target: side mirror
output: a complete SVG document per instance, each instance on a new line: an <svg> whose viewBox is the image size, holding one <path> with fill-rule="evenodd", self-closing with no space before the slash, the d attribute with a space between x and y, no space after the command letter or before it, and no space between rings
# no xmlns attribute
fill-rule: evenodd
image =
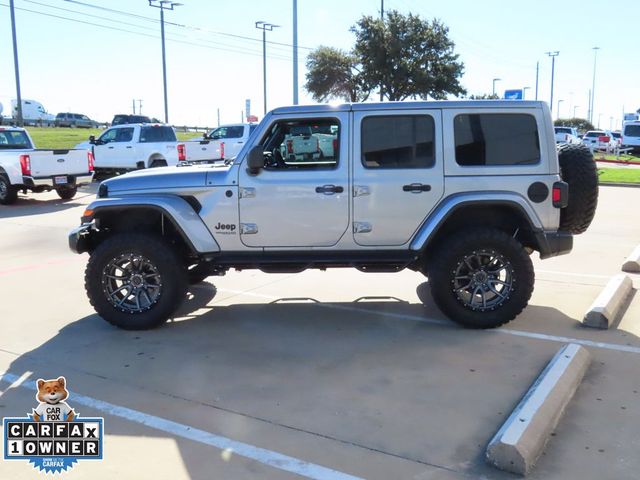
<svg viewBox="0 0 640 480"><path fill-rule="evenodd" d="M89 143L93 145L95 145L96 144L96 140L95 135L91 135L89 138Z"/></svg>
<svg viewBox="0 0 640 480"><path fill-rule="evenodd" d="M262 145L257 145L252 148L249 152L247 158L247 168L250 174L257 175L262 168L264 168L264 154Z"/></svg>

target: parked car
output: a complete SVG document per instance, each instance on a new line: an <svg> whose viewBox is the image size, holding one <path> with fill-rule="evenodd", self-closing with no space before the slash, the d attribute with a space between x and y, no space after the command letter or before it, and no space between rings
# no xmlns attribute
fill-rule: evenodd
<svg viewBox="0 0 640 480"><path fill-rule="evenodd" d="M186 161L195 162L209 162L232 158L238 154L258 124L230 124L218 127L205 134L202 139L192 140L183 142L185 150L184 155Z"/></svg>
<svg viewBox="0 0 640 480"><path fill-rule="evenodd" d="M611 136L616 140L616 145L617 147L621 147L622 143L622 133L618 131L614 131L616 132L610 132Z"/></svg>
<svg viewBox="0 0 640 480"><path fill-rule="evenodd" d="M622 148L625 149L630 148L632 153L636 154L640 153L640 121L629 121L625 122L622 135Z"/></svg>
<svg viewBox="0 0 640 480"><path fill-rule="evenodd" d="M38 193L45 191L55 190L62 199L70 199L74 197L79 185L91 182L93 175L93 154L84 150L59 149L55 150L35 149L33 142L27 131L23 128L9 127L0 127L0 204L8 205L13 203L17 200L18 192L27 190Z"/></svg>
<svg viewBox="0 0 640 480"><path fill-rule="evenodd" d="M578 133L577 129L573 127L559 126L554 127L555 134L555 138L556 144L561 144L565 143L572 144L577 144L582 143Z"/></svg>
<svg viewBox="0 0 640 480"><path fill-rule="evenodd" d="M582 145L556 145L549 107L544 101L481 101L372 103L283 107L268 113L233 162L144 171L103 181L96 199L87 206L80 226L69 233L69 247L76 253L90 252L84 283L91 304L103 319L123 329L155 328L170 318L186 297L187 287L213 275L223 276L228 270L258 269L272 273L296 273L304 270L353 267L364 272L398 272L407 268L428 275L433 301L450 319L472 328L498 327L516 317L526 307L536 282L531 252L538 251L542 259L571 252L574 234L585 232L594 216L598 197L598 175L592 153ZM275 157L297 130L314 143L309 131L314 124L328 126L337 136L335 155L322 164L312 154L290 163Z"/></svg>
<svg viewBox="0 0 640 480"><path fill-rule="evenodd" d="M120 125L107 129L97 139L93 136L89 137L89 142L84 142L76 146L76 148L90 148L94 155L96 175L137 169L176 165L179 160L179 155L176 135L173 127L161 124L149 124L144 123ZM180 150L185 150L181 144Z"/></svg>
<svg viewBox="0 0 640 480"><path fill-rule="evenodd" d="M617 147L617 142L613 136L602 130L593 130L587 132L582 139L582 143L588 147L593 150L606 151L612 151Z"/></svg>
<svg viewBox="0 0 640 480"><path fill-rule="evenodd" d="M114 126L125 124L146 123L152 123L152 121L149 117L141 115L123 114L116 114L113 118L111 125Z"/></svg>
<svg viewBox="0 0 640 480"><path fill-rule="evenodd" d="M55 125L57 127L86 128L97 128L98 124L96 121L92 120L87 116L82 114L65 112L56 114Z"/></svg>

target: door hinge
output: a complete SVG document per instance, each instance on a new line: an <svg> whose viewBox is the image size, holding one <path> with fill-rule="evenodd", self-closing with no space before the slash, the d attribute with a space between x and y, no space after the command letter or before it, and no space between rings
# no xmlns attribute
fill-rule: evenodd
<svg viewBox="0 0 640 480"><path fill-rule="evenodd" d="M240 198L253 198L256 196L256 192L255 188L247 187L243 187L245 188L240 188Z"/></svg>
<svg viewBox="0 0 640 480"><path fill-rule="evenodd" d="M354 185L353 190L353 197L363 196L370 195L370 190L368 186L356 185Z"/></svg>
<svg viewBox="0 0 640 480"><path fill-rule="evenodd" d="M247 235L252 234L257 234L258 232L258 228L257 224L251 223L240 223L240 228L241 234Z"/></svg>
<svg viewBox="0 0 640 480"><path fill-rule="evenodd" d="M370 223L366 222L353 222L353 232L354 234L359 233L368 233L372 231L372 226Z"/></svg>

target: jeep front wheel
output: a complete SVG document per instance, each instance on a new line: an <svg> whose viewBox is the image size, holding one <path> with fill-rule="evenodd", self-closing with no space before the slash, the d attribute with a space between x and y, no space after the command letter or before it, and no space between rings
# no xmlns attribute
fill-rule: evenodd
<svg viewBox="0 0 640 480"><path fill-rule="evenodd" d="M125 233L112 236L103 241L91 254L85 273L85 286L90 302L98 314L108 322L123 329L134 330L154 328L164 323L182 302L186 295L187 283L186 268L174 250L158 236L138 233Z"/></svg>
<svg viewBox="0 0 640 480"><path fill-rule="evenodd" d="M530 258L523 246L511 236L501 230L488 228L475 228L459 232L445 242L441 243L430 256L432 264L428 266L428 276L433 298L438 307L452 320L468 328L491 328L500 326L515 318L526 306L533 292L534 272Z"/></svg>

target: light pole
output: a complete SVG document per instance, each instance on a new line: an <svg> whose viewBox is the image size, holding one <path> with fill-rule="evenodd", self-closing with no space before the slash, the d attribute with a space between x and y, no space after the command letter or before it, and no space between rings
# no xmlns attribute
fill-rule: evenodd
<svg viewBox="0 0 640 480"><path fill-rule="evenodd" d="M298 40L297 17L297 0L293 0L293 104L296 105L298 104Z"/></svg>
<svg viewBox="0 0 640 480"><path fill-rule="evenodd" d="M167 82L166 71L165 35L164 26L164 10L174 10L175 7L183 5L181 3L177 3L167 0L148 0L150 6L160 9L161 31L162 55L163 84L164 90L164 103L165 123L169 123L168 116Z"/></svg>
<svg viewBox="0 0 640 480"><path fill-rule="evenodd" d="M591 100L589 108L589 121L591 122L593 118L594 110L594 106L595 88L597 53L600 47L593 47L594 53L594 61L593 76L591 94Z"/></svg>
<svg viewBox="0 0 640 480"><path fill-rule="evenodd" d="M19 70L18 57L16 33L16 29L14 5L14 0L10 0L10 11L12 31L13 48L14 64L16 87L17 99L17 126L23 126L22 104L20 84Z"/></svg>
<svg viewBox="0 0 640 480"><path fill-rule="evenodd" d="M501 81L501 78L493 78L492 83L493 81L492 95L495 96L496 94L496 83L497 81Z"/></svg>
<svg viewBox="0 0 640 480"><path fill-rule="evenodd" d="M525 100L526 96L526 90L531 89L531 87L525 86L525 88L524 86L522 90L523 92L523 98L521 99Z"/></svg>
<svg viewBox="0 0 640 480"><path fill-rule="evenodd" d="M559 99L557 102L557 117L559 120L560 116L560 104L565 101L563 99Z"/></svg>
<svg viewBox="0 0 640 480"><path fill-rule="evenodd" d="M263 92L264 110L263 114L266 115L267 111L267 88L266 65L266 31L271 31L275 28L279 28L279 25L272 24L262 21L256 21L255 24L255 28L262 30L263 42Z"/></svg>
<svg viewBox="0 0 640 480"><path fill-rule="evenodd" d="M559 51L554 51L550 52L546 52L546 54L552 58L552 66L551 85L550 102L550 106L551 112L553 109L553 100L554 84L555 62L555 57L559 55Z"/></svg>

